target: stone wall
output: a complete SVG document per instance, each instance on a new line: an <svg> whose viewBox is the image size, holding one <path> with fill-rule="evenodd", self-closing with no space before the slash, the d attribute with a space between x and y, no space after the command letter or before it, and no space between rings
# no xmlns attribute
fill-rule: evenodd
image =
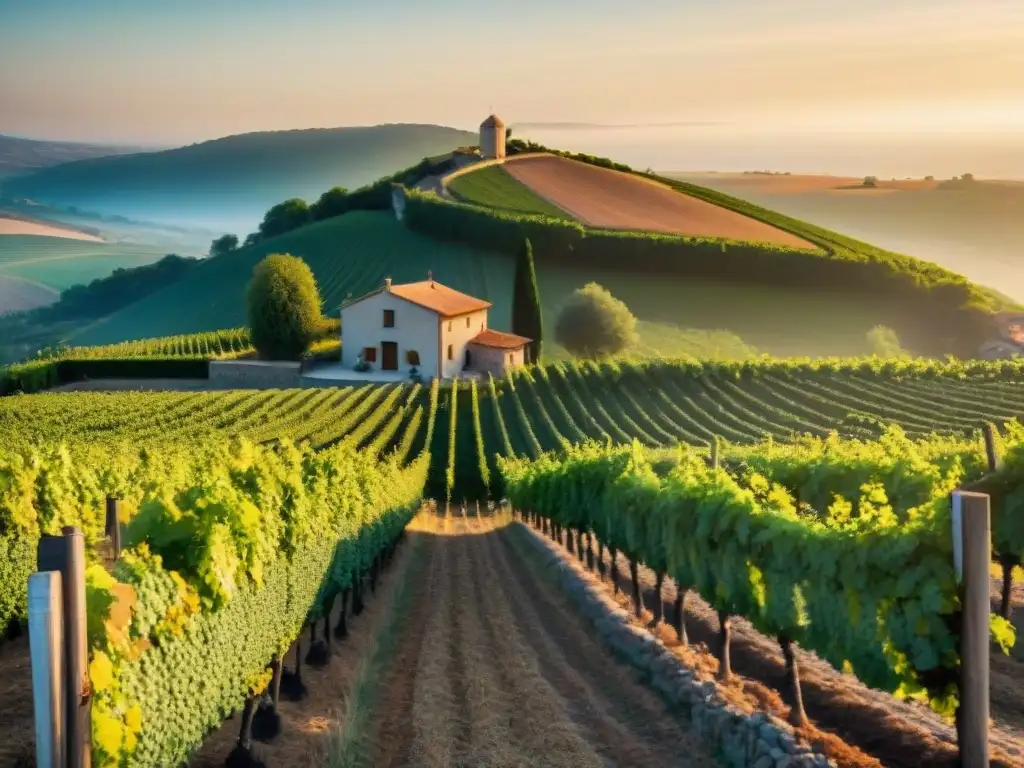
<svg viewBox="0 0 1024 768"><path fill-rule="evenodd" d="M828 768L836 766L835 761L796 743L792 728L781 720L762 712L746 713L723 700L713 680L702 680L650 632L633 624L629 613L622 608L602 589L591 582L585 571L561 547L525 525L519 525L529 546L539 554L545 568L551 571L556 581L571 597L608 647L626 663L647 674L652 685L670 705L677 708L713 752L719 755L725 765L735 768Z"/></svg>
<svg viewBox="0 0 1024 768"><path fill-rule="evenodd" d="M298 362L239 360L211 361L209 365L209 379L212 385L218 388L258 389L279 389L298 388L300 384L301 366Z"/></svg>

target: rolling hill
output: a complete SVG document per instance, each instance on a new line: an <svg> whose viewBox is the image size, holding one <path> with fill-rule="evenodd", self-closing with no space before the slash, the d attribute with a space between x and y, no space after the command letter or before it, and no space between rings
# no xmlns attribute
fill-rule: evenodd
<svg viewBox="0 0 1024 768"><path fill-rule="evenodd" d="M266 242L201 264L184 279L82 330L70 339L77 346L236 327L245 324L243 293L256 263L267 253L286 252L306 259L316 276L324 299L324 311L337 314L337 307L349 292L356 295L378 286L386 275L398 282L421 280L429 269L440 282L492 301L491 325L498 329L510 330L513 260L489 251L441 243L409 231L386 212L354 212L302 228ZM745 358L761 351L784 355L864 354L870 350L865 334L878 322L876 311L862 302L806 294L796 286L791 290L616 270L581 270L540 262L537 267L545 324L552 329L560 306L575 289L596 280L624 300L638 317L640 340L632 355L643 357L689 354L723 358ZM549 341L544 354L564 358L564 353Z"/></svg>
<svg viewBox="0 0 1024 768"><path fill-rule="evenodd" d="M161 152L85 160L9 181L3 187L4 196L37 200L51 205L75 206L106 214L112 213L156 222L216 226L243 234L254 229L269 207L287 198L300 197L311 201L333 186L358 187L423 159L476 140L475 134L441 126L399 124L382 126L264 132L236 135Z"/></svg>
<svg viewBox="0 0 1024 768"><path fill-rule="evenodd" d="M59 298L59 291L50 287L9 275L0 275L0 316L10 313L33 309L51 304Z"/></svg>
<svg viewBox="0 0 1024 768"><path fill-rule="evenodd" d="M965 184L920 180L879 180L877 189L860 188L861 179L844 177L770 174L694 173L671 172L665 175L708 187L888 248L942 265L984 285L994 286L1018 302L1024 301L1024 274L1019 259L1024 247L1024 183L981 181Z"/></svg>
<svg viewBox="0 0 1024 768"><path fill-rule="evenodd" d="M79 160L146 151L139 147L134 147L37 140L0 135L0 179L30 173L42 169Z"/></svg>
<svg viewBox="0 0 1024 768"><path fill-rule="evenodd" d="M87 283L97 278L108 276L115 268L138 266L155 262L168 253L163 247L86 241L57 237L29 235L5 235L0 238L0 276L22 278L59 291L76 284Z"/></svg>

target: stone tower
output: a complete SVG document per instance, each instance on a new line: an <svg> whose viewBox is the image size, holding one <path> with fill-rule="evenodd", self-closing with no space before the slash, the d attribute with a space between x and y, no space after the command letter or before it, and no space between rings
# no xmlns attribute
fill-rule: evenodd
<svg viewBox="0 0 1024 768"><path fill-rule="evenodd" d="M483 159L503 159L506 154L505 149L506 127L503 121L497 115L492 114L480 124L480 149Z"/></svg>

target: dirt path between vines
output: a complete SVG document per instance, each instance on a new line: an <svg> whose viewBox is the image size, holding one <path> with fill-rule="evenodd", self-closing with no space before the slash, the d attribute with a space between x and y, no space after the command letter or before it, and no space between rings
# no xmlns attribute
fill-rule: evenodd
<svg viewBox="0 0 1024 768"><path fill-rule="evenodd" d="M715 764L691 730L669 713L660 698L606 651L561 592L538 579L538 575L518 562L509 539L511 530L487 519L440 523L435 532L409 533L421 537L427 560L397 647L379 684L377 705L367 719L376 728L365 764L383 768L390 766L631 766L709 766Z"/></svg>
<svg viewBox="0 0 1024 768"><path fill-rule="evenodd" d="M811 652L797 650L803 699L809 719L822 731L829 732L893 768L927 766L934 768L954 768L959 765L955 729L924 706L896 700L891 695L868 688L851 675L842 674ZM1007 765L1024 765L1024 678L1021 664L993 649L991 657L991 715L994 725L990 743L1011 757ZM791 704L785 680L785 670L781 650L774 640L758 633L747 621L734 616L732 623L731 662L734 674L777 691L787 706ZM691 642L715 651L719 646L719 624L716 612L692 591L687 598L686 627ZM639 570L645 608L654 605L654 573L642 566ZM666 578L661 595L666 616L671 616L676 592L673 580ZM617 581L623 592L630 593L628 559L617 557Z"/></svg>
<svg viewBox="0 0 1024 768"><path fill-rule="evenodd" d="M364 613L357 617L348 615L349 636L343 640L333 639L331 660L325 669L314 669L303 663L302 678L309 695L297 703L282 699L279 704L282 726L281 733L270 743L253 742L253 754L270 768L282 767L317 768L327 764L327 755L333 741L352 716L351 707L360 673L379 640L381 631L391 612L396 595L408 573L413 550L408 541L400 543L392 562L380 575L375 595L366 590ZM223 768L226 759L236 744L241 718L234 715L207 737L189 761L189 768ZM339 619L340 601L336 601L329 625L333 628ZM294 645L284 660L288 669L294 668L295 649ZM304 656L309 647L308 630L301 636L301 651Z"/></svg>

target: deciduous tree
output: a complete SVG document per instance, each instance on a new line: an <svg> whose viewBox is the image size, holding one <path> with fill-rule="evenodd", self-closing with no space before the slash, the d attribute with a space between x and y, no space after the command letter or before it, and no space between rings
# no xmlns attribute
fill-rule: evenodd
<svg viewBox="0 0 1024 768"><path fill-rule="evenodd" d="M256 265L246 295L248 322L252 341L262 359L279 360L297 360L306 352L315 336L320 323L321 298L313 273L303 260L287 254L270 254Z"/></svg>

